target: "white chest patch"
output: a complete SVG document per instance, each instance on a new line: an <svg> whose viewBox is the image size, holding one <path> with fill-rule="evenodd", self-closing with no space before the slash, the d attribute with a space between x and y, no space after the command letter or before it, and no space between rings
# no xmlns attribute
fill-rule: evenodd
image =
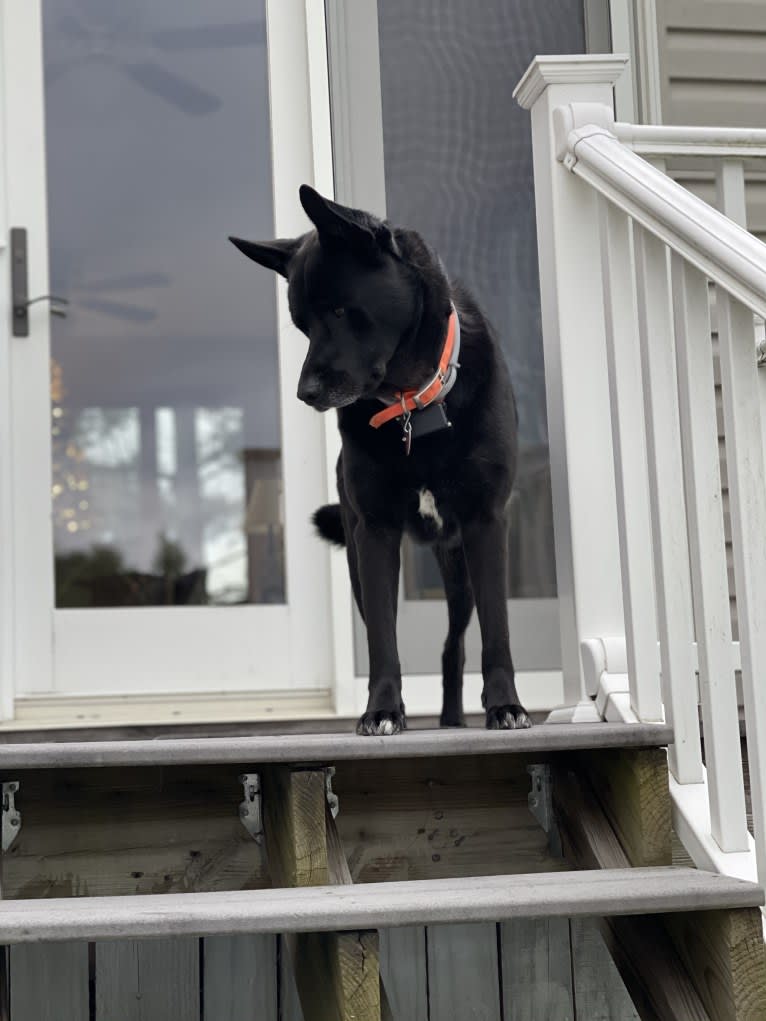
<svg viewBox="0 0 766 1021"><path fill-rule="evenodd" d="M430 490L424 488L419 490L419 512L422 518L431 518L435 523L438 529L442 531L443 525L443 520L437 508L435 498Z"/></svg>

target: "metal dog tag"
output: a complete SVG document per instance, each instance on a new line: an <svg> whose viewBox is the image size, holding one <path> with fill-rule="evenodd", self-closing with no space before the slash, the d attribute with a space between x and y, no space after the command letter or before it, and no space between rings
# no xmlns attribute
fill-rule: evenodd
<svg viewBox="0 0 766 1021"><path fill-rule="evenodd" d="M402 440L405 445L405 455L409 456L411 450L412 438L412 426L411 422L412 414L408 411L404 416L402 422L402 427L403 433Z"/></svg>

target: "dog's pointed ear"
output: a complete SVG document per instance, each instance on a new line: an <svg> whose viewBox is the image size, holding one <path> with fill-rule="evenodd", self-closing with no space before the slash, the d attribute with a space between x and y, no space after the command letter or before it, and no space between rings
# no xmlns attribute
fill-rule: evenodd
<svg viewBox="0 0 766 1021"><path fill-rule="evenodd" d="M299 246L301 238L289 239L279 239L267 242L254 242L231 236L228 239L246 256L264 267L271 269L286 277L289 263Z"/></svg>
<svg viewBox="0 0 766 1021"><path fill-rule="evenodd" d="M342 205L324 197L309 185L303 184L299 190L300 201L305 212L316 228L321 239L345 242L359 250L373 252L378 245L376 224L373 218L362 212Z"/></svg>

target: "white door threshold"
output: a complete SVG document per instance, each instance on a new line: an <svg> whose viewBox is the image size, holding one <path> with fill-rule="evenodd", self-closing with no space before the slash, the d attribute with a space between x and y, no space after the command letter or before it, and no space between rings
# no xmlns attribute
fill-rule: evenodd
<svg viewBox="0 0 766 1021"><path fill-rule="evenodd" d="M335 716L331 689L296 690L285 691L176 693L105 695L61 695L53 694L20 696L15 701L15 719L0 722L0 732L77 728L187 724L239 723L284 720L326 719Z"/></svg>

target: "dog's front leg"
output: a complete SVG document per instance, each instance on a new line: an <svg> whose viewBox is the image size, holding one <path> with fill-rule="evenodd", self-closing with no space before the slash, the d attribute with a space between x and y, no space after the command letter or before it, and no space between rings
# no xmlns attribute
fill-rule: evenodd
<svg viewBox="0 0 766 1021"><path fill-rule="evenodd" d="M502 516L487 521L471 523L463 528L463 541L476 603L482 639L483 704L486 711L486 726L491 729L507 729L526 728L531 725L528 715L519 702L511 653L508 628L506 580L507 544L507 524Z"/></svg>
<svg viewBox="0 0 766 1021"><path fill-rule="evenodd" d="M401 532L395 529L375 527L359 519L354 532L368 642L370 671L368 706L357 725L357 733L365 735L386 735L398 733L406 727L405 714L401 690L401 673L397 646L396 629Z"/></svg>

